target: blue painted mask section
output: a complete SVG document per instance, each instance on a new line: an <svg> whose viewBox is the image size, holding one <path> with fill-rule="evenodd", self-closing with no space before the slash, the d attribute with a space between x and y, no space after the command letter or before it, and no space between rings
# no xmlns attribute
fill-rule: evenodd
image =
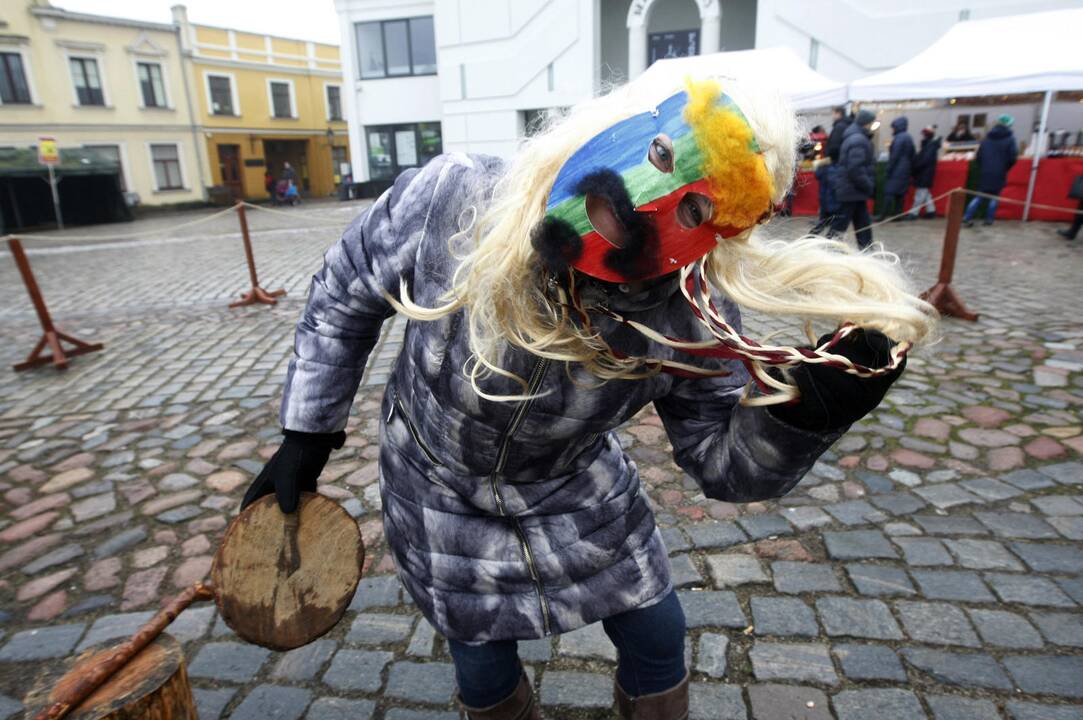
<svg viewBox="0 0 1083 720"><path fill-rule="evenodd" d="M620 174L644 162L652 140L662 132L674 140L692 131L684 119L683 111L688 101L687 93L682 91L666 99L657 108L657 116L651 112L644 112L621 121L611 126L588 141L568 159L562 167L551 191L547 205L547 211L578 194L577 189L581 180L586 176L600 169L610 169Z"/></svg>

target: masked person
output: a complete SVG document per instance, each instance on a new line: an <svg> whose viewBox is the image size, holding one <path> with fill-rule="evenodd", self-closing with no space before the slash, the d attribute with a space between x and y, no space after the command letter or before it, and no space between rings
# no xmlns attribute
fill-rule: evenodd
<svg viewBox="0 0 1083 720"><path fill-rule="evenodd" d="M274 491L284 512L295 509L300 490L312 490L331 450L341 446L348 413L382 322L396 311L409 315L404 344L384 394L380 417L380 484L385 534L402 583L430 623L448 640L463 710L474 720L540 718L540 711L517 654L517 641L561 634L600 620L619 653L614 695L622 718L687 718L689 675L684 663L685 619L671 581L667 553L633 461L622 451L615 429L653 402L673 446L675 460L711 497L736 502L777 497L789 491L848 426L876 406L902 369L907 341L919 340L933 324L932 309L909 292L895 265L822 238L770 244L753 233L785 194L794 171L797 123L776 95L705 81L656 91L648 101L622 91L584 103L553 127L526 142L508 166L492 157L447 154L400 176L327 253L300 320L282 406L283 444L250 488L244 502ZM741 335L738 305L852 324L821 339L815 348L765 346ZM758 388L746 395L751 373Z"/></svg>

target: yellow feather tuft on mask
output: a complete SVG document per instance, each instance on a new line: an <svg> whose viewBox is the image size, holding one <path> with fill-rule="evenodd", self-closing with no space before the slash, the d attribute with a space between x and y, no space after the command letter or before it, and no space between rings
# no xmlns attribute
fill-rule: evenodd
<svg viewBox="0 0 1083 720"><path fill-rule="evenodd" d="M692 129L694 138L703 156L703 169L714 205L713 224L743 228L753 226L772 206L773 184L750 125L734 104L720 104L719 100L723 94L720 84L713 80L696 81L689 79L686 83L689 100L684 111L685 118Z"/></svg>

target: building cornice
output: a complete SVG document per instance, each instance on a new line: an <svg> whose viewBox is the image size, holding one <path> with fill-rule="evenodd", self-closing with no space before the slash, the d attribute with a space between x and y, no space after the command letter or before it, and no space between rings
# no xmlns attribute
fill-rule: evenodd
<svg viewBox="0 0 1083 720"><path fill-rule="evenodd" d="M172 24L155 23L130 19L71 12L55 7L33 6L29 10L34 16L68 21L127 27L173 33L175 28Z"/></svg>
<svg viewBox="0 0 1083 720"><path fill-rule="evenodd" d="M240 69L257 70L268 72L326 77L343 78L341 70L336 70L302 67L294 67L282 65L232 60L221 58L212 58L193 53L190 58L197 67L202 66L225 67Z"/></svg>
<svg viewBox="0 0 1083 720"><path fill-rule="evenodd" d="M181 125L127 124L111 123L107 124L99 123L61 123L35 122L33 123L0 123L0 130L23 131L50 131L54 130L108 132L120 132L143 131L152 133L161 132L182 132L191 137L192 126L187 124Z"/></svg>
<svg viewBox="0 0 1083 720"><path fill-rule="evenodd" d="M307 136L326 136L327 127L307 129L280 129L261 127L263 128L237 128L215 127L204 125L200 127L200 131L205 133L243 135L268 136L284 135ZM346 136L349 132L345 129L334 129L334 136Z"/></svg>
<svg viewBox="0 0 1083 720"><path fill-rule="evenodd" d="M59 47L70 50L100 53L106 51L106 45L101 43L63 39L57 39L53 42Z"/></svg>

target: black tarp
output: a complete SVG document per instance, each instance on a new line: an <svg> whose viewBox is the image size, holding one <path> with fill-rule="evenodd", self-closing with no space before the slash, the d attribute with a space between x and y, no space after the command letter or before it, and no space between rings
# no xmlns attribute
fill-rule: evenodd
<svg viewBox="0 0 1083 720"><path fill-rule="evenodd" d="M54 168L64 225L68 226L132 220L132 213L125 202L120 186L120 170L115 161L96 150L78 148L60 149L60 164ZM0 234L56 224L47 168L38 163L36 148L0 149Z"/></svg>

